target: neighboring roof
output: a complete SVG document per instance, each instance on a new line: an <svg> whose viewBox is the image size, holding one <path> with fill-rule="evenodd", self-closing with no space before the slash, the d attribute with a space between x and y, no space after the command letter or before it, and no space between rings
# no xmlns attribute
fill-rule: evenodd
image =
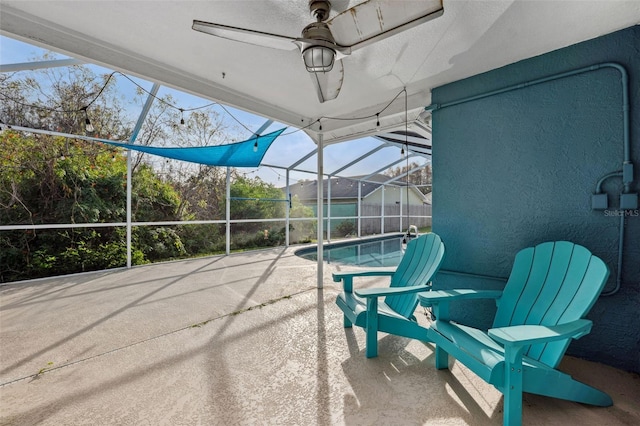
<svg viewBox="0 0 640 426"><path fill-rule="evenodd" d="M369 177L365 183L358 180L364 176L356 176L348 178L331 178L331 200L350 200L357 199L358 195L358 184L360 181L362 198L366 198L376 190L385 182L389 180L389 176L379 174ZM296 196L301 200L316 200L317 196L317 181L304 181L290 185L289 189L292 196ZM326 178L323 182L323 188L324 198L327 198L328 192L328 181ZM397 181L390 185L406 187L405 182ZM425 195L417 188L411 185L412 190L416 191L422 198ZM286 189L282 188L283 192Z"/></svg>
<svg viewBox="0 0 640 426"><path fill-rule="evenodd" d="M353 179L345 178L331 178L331 200L350 199L354 199L358 197L358 181ZM292 196L296 196L301 200L316 200L317 196L317 180L303 181L290 185L290 192ZM381 184L369 182L362 182L361 196L365 197L382 185ZM324 198L327 198L328 190L328 179L323 180Z"/></svg>
<svg viewBox="0 0 640 426"><path fill-rule="evenodd" d="M214 1L41 1L3 0L1 4L0 29L3 34L66 54L245 110L291 126L302 127L317 142L322 132L324 144L355 139L381 131L404 130L406 120L410 131L425 119L420 115L431 101L431 90L436 87L638 24L640 17L639 1L444 1L444 15L358 50L343 59L344 79L339 97L321 104L297 49L282 51L210 36L191 29L195 19L299 38L302 28L315 20L309 15L308 0ZM363 0L332 1L331 18ZM340 28L333 28L336 41L345 37Z"/></svg>

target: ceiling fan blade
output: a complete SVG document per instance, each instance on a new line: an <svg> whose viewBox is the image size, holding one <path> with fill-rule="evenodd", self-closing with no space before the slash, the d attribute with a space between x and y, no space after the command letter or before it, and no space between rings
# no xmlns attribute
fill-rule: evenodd
<svg viewBox="0 0 640 426"><path fill-rule="evenodd" d="M442 0L409 0L405 1L387 0L367 0L335 16L327 22L337 43L342 46L349 47L353 50L358 49L438 17L444 13Z"/></svg>
<svg viewBox="0 0 640 426"><path fill-rule="evenodd" d="M310 72L309 74L316 89L319 101L321 103L335 99L340 92L344 77L344 68L341 60L336 60L331 71L325 73L319 72Z"/></svg>
<svg viewBox="0 0 640 426"><path fill-rule="evenodd" d="M219 24L196 20L193 21L192 29L201 32L227 39L255 45L283 50L294 50L299 48L294 42L296 38L258 31L235 27Z"/></svg>

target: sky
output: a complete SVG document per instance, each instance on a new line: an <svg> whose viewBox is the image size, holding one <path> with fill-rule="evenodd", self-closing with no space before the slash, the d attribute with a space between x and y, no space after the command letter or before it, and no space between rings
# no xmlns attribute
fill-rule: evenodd
<svg viewBox="0 0 640 426"><path fill-rule="evenodd" d="M288 128L271 146L263 159L262 166L257 169L239 169L249 177L259 177L264 181L280 187L285 185L285 170L264 165L289 166L316 148L315 144L305 133L294 128ZM379 141L370 137L330 145L324 148L324 173L331 173L380 145ZM68 58L67 56L0 35L0 64L6 65L34 61L46 53L53 54L52 59ZM226 105L226 111L220 107L216 106L228 128L235 133L233 137L237 140L245 140L261 127L267 119ZM399 148L391 147L382 149L355 165L340 173L341 176L358 176L367 175L402 157ZM185 110L210 104L211 100L198 97L163 86L160 87L157 97L169 94L176 100L176 106ZM313 173L290 172L290 184L302 180L315 180L316 157L314 156L296 167ZM123 78L118 78L118 89L124 94L133 97L136 88L134 84ZM103 67L87 64L96 74L107 74L114 71ZM131 78L146 90L151 90L153 83L137 78ZM273 123L262 133L267 133L286 126L280 123ZM139 117L139 107L130 106L132 117ZM421 157L415 157L411 159L422 163L427 161Z"/></svg>

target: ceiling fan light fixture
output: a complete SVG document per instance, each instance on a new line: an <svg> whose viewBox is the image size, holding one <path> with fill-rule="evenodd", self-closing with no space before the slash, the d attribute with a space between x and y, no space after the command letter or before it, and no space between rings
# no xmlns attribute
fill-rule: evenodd
<svg viewBox="0 0 640 426"><path fill-rule="evenodd" d="M302 52L304 63L308 72L328 72L332 70L335 62L335 50L325 46L317 45L311 45Z"/></svg>
<svg viewBox="0 0 640 426"><path fill-rule="evenodd" d="M303 28L300 38L247 28L236 27L210 22L194 20L192 26L194 30L222 38L249 44L288 51L298 49L315 88L320 103L335 99L339 94L344 78L344 69L342 60L356 50L419 25L444 14L443 0L425 0L404 2L385 0L358 0L356 5L337 13L331 18L332 9L331 0L307 0L310 14L317 20ZM352 1L341 1L339 9L343 9ZM332 28L337 30L338 41L333 37Z"/></svg>

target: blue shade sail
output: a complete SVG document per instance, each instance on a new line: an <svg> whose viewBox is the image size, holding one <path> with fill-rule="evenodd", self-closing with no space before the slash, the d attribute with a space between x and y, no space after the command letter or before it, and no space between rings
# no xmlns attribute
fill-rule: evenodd
<svg viewBox="0 0 640 426"><path fill-rule="evenodd" d="M213 166L244 167L258 167L272 142L287 128L283 128L268 134L259 136L253 136L248 140L241 142L223 145L196 147L157 147L123 143L103 140L103 142L119 147L143 152L168 158L196 163Z"/></svg>

